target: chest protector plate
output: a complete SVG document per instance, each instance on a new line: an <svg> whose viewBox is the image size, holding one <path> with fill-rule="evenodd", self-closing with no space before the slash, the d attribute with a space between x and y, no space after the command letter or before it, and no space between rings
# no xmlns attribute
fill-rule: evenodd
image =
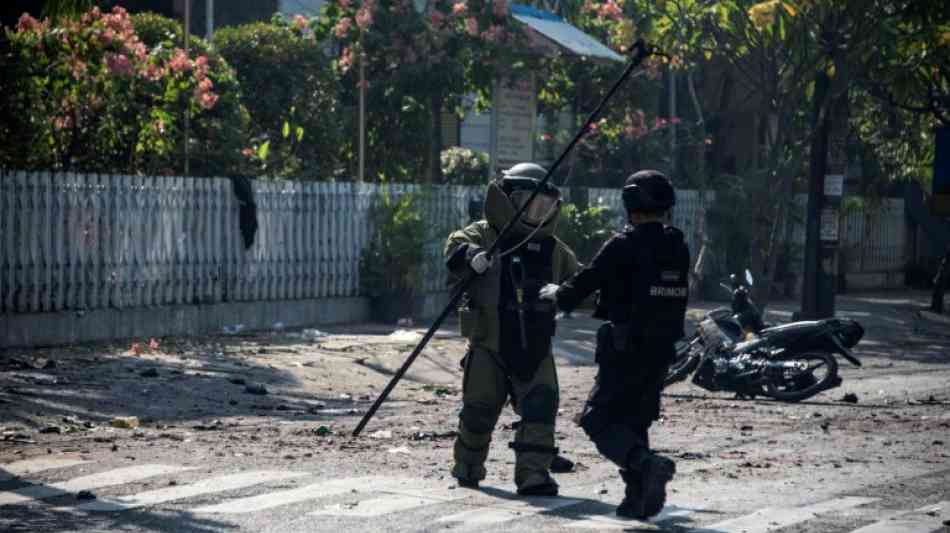
<svg viewBox="0 0 950 533"><path fill-rule="evenodd" d="M500 321L500 354L512 374L520 380L530 380L541 361L551 353L551 339L555 332L555 309L552 303L538 298L539 289L545 284L553 282L553 254L556 242L552 236L528 242L516 251L502 259L502 267L498 313ZM501 249L516 245L520 238L501 245ZM520 304L517 297L520 288L522 296Z"/></svg>
<svg viewBox="0 0 950 533"><path fill-rule="evenodd" d="M655 239L644 239L637 243L636 250L639 268L633 286L635 291L631 326L634 331L634 347L641 342L650 344L661 343L672 343L683 334L685 314L688 300L688 283L689 253L680 232L674 228L665 227L661 236Z"/></svg>

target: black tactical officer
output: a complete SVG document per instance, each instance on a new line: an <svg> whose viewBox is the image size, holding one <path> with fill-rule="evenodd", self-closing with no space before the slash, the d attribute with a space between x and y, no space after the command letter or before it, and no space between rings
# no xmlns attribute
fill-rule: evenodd
<svg viewBox="0 0 950 533"><path fill-rule="evenodd" d="M620 474L626 484L625 498L616 511L623 517L645 518L659 513L665 503L666 485L676 472L673 460L650 452L647 429L659 415L662 382L675 352L674 342L682 336L688 293L689 251L680 230L664 224L675 201L675 192L668 178L658 171L644 170L631 175L625 182L623 198L630 226L607 241L590 264L560 286L550 285L542 288L541 297L556 300L559 308L566 311L573 309L593 291L601 290L594 317L609 321L598 330L595 357L600 369L581 418L581 426L603 455L620 467Z"/></svg>

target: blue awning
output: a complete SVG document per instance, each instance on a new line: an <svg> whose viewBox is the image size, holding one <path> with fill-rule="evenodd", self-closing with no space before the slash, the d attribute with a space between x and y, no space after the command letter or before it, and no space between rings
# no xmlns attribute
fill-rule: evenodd
<svg viewBox="0 0 950 533"><path fill-rule="evenodd" d="M576 55L620 62L625 62L625 58L601 43L596 39L578 29L552 13L522 4L511 4L511 15L517 20L525 24L543 36Z"/></svg>

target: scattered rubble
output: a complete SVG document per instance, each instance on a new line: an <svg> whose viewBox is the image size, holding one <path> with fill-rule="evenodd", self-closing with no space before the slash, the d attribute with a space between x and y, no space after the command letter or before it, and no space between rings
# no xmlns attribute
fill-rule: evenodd
<svg viewBox="0 0 950 533"><path fill-rule="evenodd" d="M112 419L110 423L112 427L123 429L134 429L139 427L140 423L139 419L133 415L128 417L116 417Z"/></svg>
<svg viewBox="0 0 950 533"><path fill-rule="evenodd" d="M416 344L423 338L423 334L416 331L403 329L398 329L387 336L388 340L399 343L412 344Z"/></svg>

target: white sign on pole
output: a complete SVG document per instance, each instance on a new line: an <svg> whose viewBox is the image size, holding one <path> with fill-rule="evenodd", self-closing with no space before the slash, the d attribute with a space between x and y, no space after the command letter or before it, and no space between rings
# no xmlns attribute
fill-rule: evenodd
<svg viewBox="0 0 950 533"><path fill-rule="evenodd" d="M824 196L829 197L840 197L843 195L844 181L844 175L826 175L824 182Z"/></svg>
<svg viewBox="0 0 950 533"><path fill-rule="evenodd" d="M820 221L820 240L826 242L837 242L839 239L839 221L837 209L829 207L822 209Z"/></svg>
<svg viewBox="0 0 950 533"><path fill-rule="evenodd" d="M491 145L493 149L492 157L494 169L506 169L518 163L533 161L534 134L537 111L535 83L532 74L513 80L499 80L496 84L493 101L493 141Z"/></svg>

